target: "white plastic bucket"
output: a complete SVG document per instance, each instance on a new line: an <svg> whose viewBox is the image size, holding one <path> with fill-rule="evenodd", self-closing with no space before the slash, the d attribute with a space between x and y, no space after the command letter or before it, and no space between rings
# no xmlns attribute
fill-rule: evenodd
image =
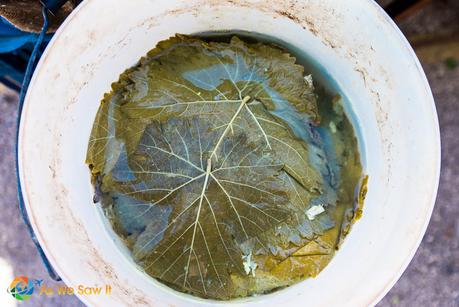
<svg viewBox="0 0 459 307"><path fill-rule="evenodd" d="M341 249L326 269L318 276L272 294L217 304L263 306L361 306L372 305L382 298L397 280L412 258L424 234L434 205L440 171L440 138L436 112L431 92L419 62L408 43L393 23L372 0L314 0L306 1L246 0L221 1L217 0L86 0L64 23L54 37L37 68L27 95L20 129L19 152L21 181L28 213L35 232L47 256L63 280L70 286L112 285L112 295L79 296L86 304L96 306L166 306L191 306L216 304L171 290L138 270L110 233L97 206L92 204L93 190L88 169L84 162L92 124L101 99L124 70L132 65L158 42L175 34L234 29L252 31L278 38L308 54L336 82L350 102L347 108L359 128L363 155L370 181L363 217L353 228Z"/></svg>

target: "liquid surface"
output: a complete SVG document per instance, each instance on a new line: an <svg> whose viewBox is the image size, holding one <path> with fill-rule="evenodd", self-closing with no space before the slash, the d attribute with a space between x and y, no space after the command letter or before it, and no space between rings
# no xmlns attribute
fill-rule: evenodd
<svg viewBox="0 0 459 307"><path fill-rule="evenodd" d="M115 231L129 250L134 261L148 274L177 290L206 298L224 300L271 292L317 274L328 264L356 218L361 215L365 189L357 141L351 124L344 113L339 96L330 96L286 50L276 45L230 36L207 35L205 39L180 36L161 42L136 66L123 73L110 94L106 95L97 114L88 148L87 162L91 169L96 190L96 200L101 202L106 216Z"/></svg>

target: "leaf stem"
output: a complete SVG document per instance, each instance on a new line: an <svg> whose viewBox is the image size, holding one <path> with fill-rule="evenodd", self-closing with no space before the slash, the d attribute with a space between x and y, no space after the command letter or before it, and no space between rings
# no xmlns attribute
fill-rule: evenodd
<svg viewBox="0 0 459 307"><path fill-rule="evenodd" d="M245 96L247 97L244 97L238 109L228 124L226 128L220 137L215 147L210 156L211 159L214 155L217 161L218 161L218 157L217 157L216 153L221 143L231 129L233 123L239 115L242 110L247 103L248 103L251 98L250 96Z"/></svg>
<svg viewBox="0 0 459 307"><path fill-rule="evenodd" d="M206 169L205 178L203 186L200 197L199 204L196 217L194 224L194 226L191 244L187 264L185 268L185 274L184 279L183 286L185 288L188 275L191 258L191 254L194 253L194 242L196 237L196 233L197 227L199 223L199 219L203 201L207 187L209 178L210 174L211 176L212 162L210 157L207 161L207 165Z"/></svg>

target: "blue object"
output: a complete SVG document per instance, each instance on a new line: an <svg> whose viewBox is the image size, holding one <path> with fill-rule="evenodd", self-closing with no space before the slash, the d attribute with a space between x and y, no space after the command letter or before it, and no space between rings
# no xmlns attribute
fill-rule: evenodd
<svg viewBox="0 0 459 307"><path fill-rule="evenodd" d="M2 17L0 17L0 53L7 53L18 49L22 47L27 44L34 44L37 40L40 34L22 31L18 29L13 25L9 21ZM46 35L44 40L48 42L53 35Z"/></svg>
<svg viewBox="0 0 459 307"><path fill-rule="evenodd" d="M18 49L29 43L34 44L38 39L40 34L22 31L18 29L7 20L0 16L0 53L7 53ZM69 0L42 0L41 2L43 6L51 12L55 12ZM46 35L43 41L48 42L53 35Z"/></svg>
<svg viewBox="0 0 459 307"><path fill-rule="evenodd" d="M20 84L22 83L27 63L35 44L39 38L41 34L26 32L18 29L6 19L0 16L0 82L5 84L8 87L19 92L21 88ZM55 12L64 4L69 0L42 0L41 2L44 7L51 12ZM48 43L52 36L52 34L47 34L41 39L40 48L43 48L46 43Z"/></svg>
<svg viewBox="0 0 459 307"><path fill-rule="evenodd" d="M40 34L25 32L18 29L8 21L2 17L0 17L0 81L14 90L18 91L20 90L28 60L35 44L39 38ZM44 35L42 42L47 43L53 35Z"/></svg>
<svg viewBox="0 0 459 307"><path fill-rule="evenodd" d="M46 268L50 277L54 280L59 281L61 280L60 276L56 273L43 251L31 225L25 206L23 197L21 184L19 178L19 168L18 149L19 129L24 101L27 90L35 67L41 52L40 51L46 41L46 32L48 28L48 9L43 5L42 12L44 22L42 29L35 39L35 44L29 59L25 72L19 99L18 108L17 133L16 136L16 171L18 190L19 208L23 219L31 236L32 240L35 245Z"/></svg>

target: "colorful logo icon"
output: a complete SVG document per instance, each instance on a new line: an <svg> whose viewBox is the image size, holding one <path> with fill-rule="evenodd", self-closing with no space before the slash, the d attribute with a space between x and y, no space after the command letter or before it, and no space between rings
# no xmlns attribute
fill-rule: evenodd
<svg viewBox="0 0 459 307"><path fill-rule="evenodd" d="M18 300L23 301L30 299L30 298L34 292L35 285L39 286L42 282L39 280L34 280L24 276L19 276L21 277L16 277L12 282L7 290L14 298Z"/></svg>

